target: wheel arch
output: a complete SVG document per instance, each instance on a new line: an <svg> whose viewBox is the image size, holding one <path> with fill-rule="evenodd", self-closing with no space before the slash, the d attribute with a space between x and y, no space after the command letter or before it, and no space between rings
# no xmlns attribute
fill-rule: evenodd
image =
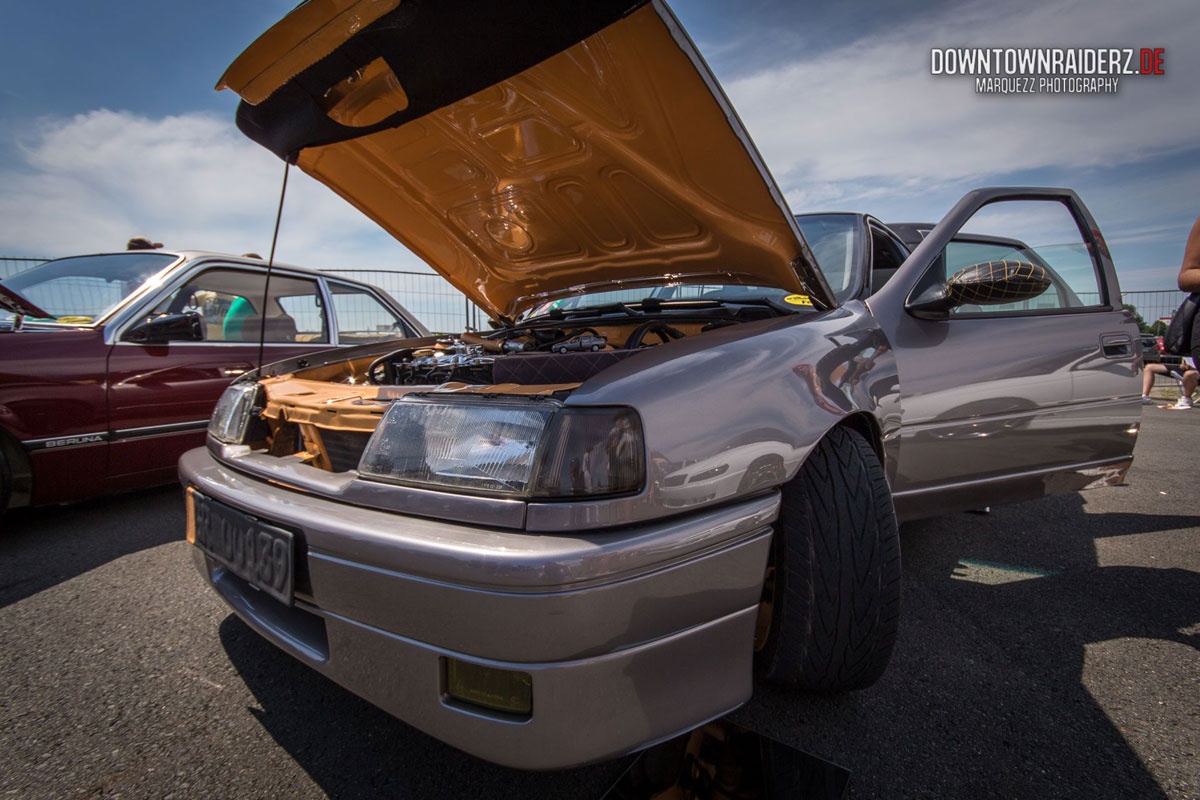
<svg viewBox="0 0 1200 800"><path fill-rule="evenodd" d="M865 411L856 411L840 419L834 427L845 427L855 431L864 437L873 448L881 464L886 464L881 425L875 416Z"/></svg>
<svg viewBox="0 0 1200 800"><path fill-rule="evenodd" d="M869 411L858 409L837 419L812 440L812 444L799 462L795 464L780 488L797 476L804 465L823 440L827 439L833 431L840 429L851 430L863 437L870 446L887 473L888 466L883 441L882 427L878 418Z"/></svg>
<svg viewBox="0 0 1200 800"><path fill-rule="evenodd" d="M0 513L7 509L28 506L32 500L33 477L32 464L24 448L16 437L4 427L0 425L0 453L9 473L8 487L0 486Z"/></svg>

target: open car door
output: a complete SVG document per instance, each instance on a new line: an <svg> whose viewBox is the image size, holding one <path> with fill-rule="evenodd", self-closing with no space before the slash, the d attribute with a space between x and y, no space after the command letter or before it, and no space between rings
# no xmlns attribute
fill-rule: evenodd
<svg viewBox="0 0 1200 800"><path fill-rule="evenodd" d="M895 349L900 377L902 428L892 443L893 491L898 513L905 517L926 516L1069 491L1122 480L1130 464L1141 412L1136 342L1138 330L1130 312L1122 308L1117 277L1109 251L1091 215L1075 193L1067 189L995 188L972 191L934 228L887 283L867 301Z"/></svg>

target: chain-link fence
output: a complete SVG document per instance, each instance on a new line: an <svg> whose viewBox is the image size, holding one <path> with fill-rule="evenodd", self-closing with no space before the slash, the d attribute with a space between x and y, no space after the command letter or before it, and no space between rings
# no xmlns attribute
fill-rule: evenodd
<svg viewBox="0 0 1200 800"><path fill-rule="evenodd" d="M1157 321L1161 321L1164 327L1182 303L1187 293L1177 290L1159 290L1157 291L1138 291L1124 292L1122 296L1123 303L1134 305L1139 314L1147 325L1153 327Z"/></svg>
<svg viewBox="0 0 1200 800"><path fill-rule="evenodd" d="M1126 291L1122 293L1122 304L1133 305L1148 327L1154 328L1156 322L1161 321L1163 329L1188 294L1173 288L1168 290ZM1077 295L1085 305L1098 302L1099 294L1082 292Z"/></svg>
<svg viewBox="0 0 1200 800"><path fill-rule="evenodd" d="M327 269L322 271L332 276L341 276L377 286L387 292L434 332L454 333L466 330L478 330L487 325L487 315L438 274L384 269ZM1124 303L1133 305L1148 326L1154 326L1156 321L1169 319L1187 294L1175 289L1149 291L1126 291L1122 297ZM42 258L0 256L0 280L44 262ZM1086 303L1095 301L1095 296L1089 297L1081 294L1079 298Z"/></svg>
<svg viewBox="0 0 1200 800"><path fill-rule="evenodd" d="M342 276L381 288L407 309L431 331L443 333L456 333L466 330L479 330L481 324L486 325L487 315L438 274L379 269L323 269L322 272L332 276Z"/></svg>
<svg viewBox="0 0 1200 800"><path fill-rule="evenodd" d="M481 325L486 326L487 315L467 300L464 295L437 274L385 269L331 269L322 271L334 276L341 276L374 285L384 290L404 306L431 331L442 333L456 333L465 330L478 330ZM46 258L0 256L0 281L50 260Z"/></svg>
<svg viewBox="0 0 1200 800"><path fill-rule="evenodd" d="M49 260L45 258L25 257L16 257L0 256L0 280L4 279Z"/></svg>

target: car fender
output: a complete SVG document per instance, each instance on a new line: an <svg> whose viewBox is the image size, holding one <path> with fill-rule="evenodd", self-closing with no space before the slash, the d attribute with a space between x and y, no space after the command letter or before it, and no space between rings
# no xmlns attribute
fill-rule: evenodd
<svg viewBox="0 0 1200 800"><path fill-rule="evenodd" d="M894 464L900 423L899 382L891 344L865 306L857 300L837 309L805 317L792 316L733 325L647 349L588 380L566 400L568 406L627 405L637 409L644 427L648 473L645 489L635 497L596 502L591 514L610 515L614 525L637 521L732 499L725 491L686 491L663 480L696 462L719 462L721 453L776 453L783 462L783 472L763 471L775 486L793 477L814 446L836 425L849 424L870 433L890 472ZM740 480L754 460L732 458L723 483L739 487L735 494L750 495L772 487Z"/></svg>

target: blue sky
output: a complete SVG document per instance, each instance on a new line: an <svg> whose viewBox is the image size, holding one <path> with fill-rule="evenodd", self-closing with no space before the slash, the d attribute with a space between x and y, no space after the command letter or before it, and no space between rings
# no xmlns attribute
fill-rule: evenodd
<svg viewBox="0 0 1200 800"><path fill-rule="evenodd" d="M722 82L795 211L860 210L894 221L936 221L965 190L984 184L1060 184L1078 190L1110 240L1125 289L1172 288L1187 230L1200 212L1200 111L1195 87L1200 84L1200 20L1190 0L1164 0L1133 6L1123 0L1018 0L1014 2L833 3L679 0L672 4ZM8 4L0 40L0 181L0 255L57 255L119 248L128 236L143 233L173 246L246 252L268 248L282 162L242 138L232 123L236 97L211 89L225 67L254 37L291 8L291 0L97 3L67 0L51 4ZM976 46L1163 46L1168 70L1165 78L1125 78L1115 97L976 97L969 79L929 76L930 47ZM422 268L417 261L325 188L299 176L289 193L279 256L314 266Z"/></svg>

